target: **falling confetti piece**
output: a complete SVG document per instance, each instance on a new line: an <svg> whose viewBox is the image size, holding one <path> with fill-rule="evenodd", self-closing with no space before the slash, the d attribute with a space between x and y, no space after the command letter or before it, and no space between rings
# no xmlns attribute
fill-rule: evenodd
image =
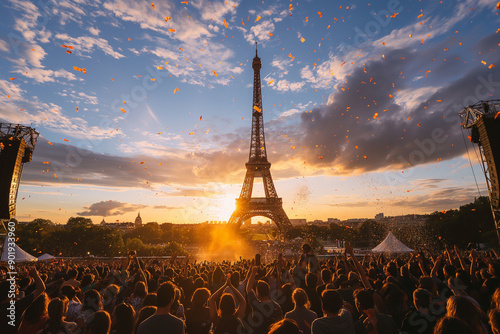
<svg viewBox="0 0 500 334"><path fill-rule="evenodd" d="M49 162L47 161L43 161L43 164L49 164Z"/></svg>
<svg viewBox="0 0 500 334"><path fill-rule="evenodd" d="M270 80L268 83L268 85L271 85L273 82L273 80Z"/></svg>
<svg viewBox="0 0 500 334"><path fill-rule="evenodd" d="M124 108L120 108L120 110L124 113L126 113L126 110Z"/></svg>
<svg viewBox="0 0 500 334"><path fill-rule="evenodd" d="M85 74L86 74L86 70L85 68L81 68L74 66L73 69L77 71L79 71Z"/></svg>
<svg viewBox="0 0 500 334"><path fill-rule="evenodd" d="M72 54L72 52L68 50L65 51L67 52L65 53Z"/></svg>
<svg viewBox="0 0 500 334"><path fill-rule="evenodd" d="M194 135L194 132L190 132L189 135Z"/></svg>
<svg viewBox="0 0 500 334"><path fill-rule="evenodd" d="M256 22L258 22L261 18L261 16L258 16L255 21Z"/></svg>
<svg viewBox="0 0 500 334"><path fill-rule="evenodd" d="M8 79L12 80L11 81L16 79L18 78L13 77Z"/></svg>
<svg viewBox="0 0 500 334"><path fill-rule="evenodd" d="M303 37L302 36L300 40L303 44L305 42L305 38Z"/></svg>
<svg viewBox="0 0 500 334"><path fill-rule="evenodd" d="M165 17L165 22L168 22L171 18L172 17Z"/></svg>
<svg viewBox="0 0 500 334"><path fill-rule="evenodd" d="M375 113L373 117L373 119L376 119L378 117L378 113Z"/></svg>
<svg viewBox="0 0 500 334"><path fill-rule="evenodd" d="M80 111L79 110L79 107L76 107L76 112Z"/></svg>
<svg viewBox="0 0 500 334"><path fill-rule="evenodd" d="M155 7L154 3L151 3L152 8L155 9Z"/></svg>
<svg viewBox="0 0 500 334"><path fill-rule="evenodd" d="M217 77L218 77L218 75L215 70L213 70L213 74Z"/></svg>
<svg viewBox="0 0 500 334"><path fill-rule="evenodd" d="M390 94L387 96L392 99L394 97Z"/></svg>
<svg viewBox="0 0 500 334"><path fill-rule="evenodd" d="M178 90L179 92L179 89L177 88L175 88L173 93L175 94Z"/></svg>
<svg viewBox="0 0 500 334"><path fill-rule="evenodd" d="M225 19L223 21L225 28L228 28L228 25Z"/></svg>
<svg viewBox="0 0 500 334"><path fill-rule="evenodd" d="M317 11L319 12L318 13L320 17L321 19L323 14L322 13L322 12Z"/></svg>
<svg viewBox="0 0 500 334"><path fill-rule="evenodd" d="M367 159L367 156L365 155L362 156L364 157L362 158Z"/></svg>
<svg viewBox="0 0 500 334"><path fill-rule="evenodd" d="M495 65L494 64L490 64L488 68L491 69L495 67Z"/></svg>
<svg viewBox="0 0 500 334"><path fill-rule="evenodd" d="M320 159L322 159L324 158L320 155L318 155L319 160Z"/></svg>
<svg viewBox="0 0 500 334"><path fill-rule="evenodd" d="M252 107L258 112L261 112L261 109L257 106Z"/></svg>
<svg viewBox="0 0 500 334"><path fill-rule="evenodd" d="M496 6L496 9L499 10L500 8L500 2L498 2Z"/></svg>
<svg viewBox="0 0 500 334"><path fill-rule="evenodd" d="M270 32L269 31L269 36L273 36L274 34Z"/></svg>
<svg viewBox="0 0 500 334"><path fill-rule="evenodd" d="M175 32L175 29L168 29L169 32Z"/></svg>
<svg viewBox="0 0 500 334"><path fill-rule="evenodd" d="M74 48L73 46L66 45L62 45L63 48L75 49Z"/></svg>
<svg viewBox="0 0 500 334"><path fill-rule="evenodd" d="M52 144L49 140L48 143L48 144L52 146L53 144L53 142Z"/></svg>

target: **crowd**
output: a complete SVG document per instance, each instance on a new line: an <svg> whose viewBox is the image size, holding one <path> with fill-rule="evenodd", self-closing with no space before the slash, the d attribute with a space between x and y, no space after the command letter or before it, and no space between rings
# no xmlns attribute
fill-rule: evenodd
<svg viewBox="0 0 500 334"><path fill-rule="evenodd" d="M262 263L259 254L251 260L213 262L174 258L167 260L139 259L132 250L125 259L118 261L80 260L58 260L53 262L18 265L15 283L15 299L10 293L13 284L6 266L0 266L1 333L40 334L76 333L95 334L146 334L150 333L225 334L275 334L394 333L423 334L500 333L500 261L495 251L462 251L455 247L440 254L421 252L396 256L368 254L358 258L349 244L344 253L321 260L316 257L308 244L304 244L301 258L289 259L280 256L271 263ZM15 320L9 319L9 305L15 305Z"/></svg>

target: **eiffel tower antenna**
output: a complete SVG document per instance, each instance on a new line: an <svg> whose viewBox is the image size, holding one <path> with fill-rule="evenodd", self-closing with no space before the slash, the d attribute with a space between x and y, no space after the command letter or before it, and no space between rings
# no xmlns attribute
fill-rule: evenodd
<svg viewBox="0 0 500 334"><path fill-rule="evenodd" d="M234 223L239 225L243 222L255 216L264 216L272 220L278 227L282 233L292 226L282 206L282 198L278 197L270 172L271 163L268 161L265 142L263 114L260 72L262 64L257 52L257 41L256 44L256 55L252 63L252 67L254 71L253 99L252 114L252 124L249 159L245 166L247 169L240 196L236 201L236 208L230 218L229 223ZM256 177L262 178L265 193L265 197L252 197L254 181Z"/></svg>

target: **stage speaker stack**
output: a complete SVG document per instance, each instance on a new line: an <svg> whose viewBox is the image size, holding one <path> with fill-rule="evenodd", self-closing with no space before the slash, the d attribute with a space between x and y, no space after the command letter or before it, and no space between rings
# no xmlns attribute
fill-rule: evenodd
<svg viewBox="0 0 500 334"><path fill-rule="evenodd" d="M494 117L497 115L491 114L484 114L474 125L472 131L472 137L475 137L475 133L479 135L479 140L478 144L482 146L487 165L491 188L491 203L494 210L500 210L500 190L498 174L498 169L500 166L500 117Z"/></svg>
<svg viewBox="0 0 500 334"><path fill-rule="evenodd" d="M23 155L25 155L26 143L24 138L5 137L5 138L0 139L0 219L9 220L15 216L16 200L22 172Z"/></svg>

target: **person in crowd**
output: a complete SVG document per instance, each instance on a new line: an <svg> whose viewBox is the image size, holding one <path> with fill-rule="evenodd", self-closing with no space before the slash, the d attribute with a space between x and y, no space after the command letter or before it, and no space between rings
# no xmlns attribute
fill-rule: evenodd
<svg viewBox="0 0 500 334"><path fill-rule="evenodd" d="M269 334L302 334L297 324L294 320L290 319L282 319L272 325L268 333Z"/></svg>
<svg viewBox="0 0 500 334"><path fill-rule="evenodd" d="M137 334L138 328L141 323L148 318L155 314L157 307L155 306L144 306L140 311L138 315L137 314L137 319L135 324L133 333L136 334Z"/></svg>
<svg viewBox="0 0 500 334"><path fill-rule="evenodd" d="M158 333L167 329L173 334L185 334L185 325L182 320L170 314L171 308L174 302L175 296L175 286L170 282L165 282L160 285L157 292L158 307L154 315L145 320L139 325L137 333L141 334Z"/></svg>
<svg viewBox="0 0 500 334"><path fill-rule="evenodd" d="M487 323L487 317L476 304L471 301L467 298L463 296L452 296L448 299L447 306L447 316L462 319L476 334L487 334L488 331L483 320Z"/></svg>
<svg viewBox="0 0 500 334"><path fill-rule="evenodd" d="M4 333L8 334L13 333L17 333L20 325L21 316L30 304L41 294L45 291L46 287L35 266L30 266L26 268L29 276L34 279L35 285L35 290L21 298L18 295L18 287L14 277L5 278L4 280L0 282L0 316L3 322L9 321L8 325L4 326ZM11 313L10 309L15 308L15 313L13 319L9 317ZM15 293L15 298L10 298L12 289Z"/></svg>
<svg viewBox="0 0 500 334"><path fill-rule="evenodd" d="M186 309L186 326L187 334L208 334L211 328L212 323L211 320L209 307L207 307L208 300L210 296L210 291L206 288L199 288L194 291L191 301L191 308Z"/></svg>
<svg viewBox="0 0 500 334"><path fill-rule="evenodd" d="M37 334L57 334L78 333L78 325L74 322L69 322L65 321L65 315L67 311L68 304L68 300L65 296L61 298L55 298L51 300L48 306L48 314L49 318L45 324L43 328L38 331Z"/></svg>
<svg viewBox="0 0 500 334"><path fill-rule="evenodd" d="M244 328L241 319L244 318L246 310L246 303L245 299L237 289L233 286L229 275L228 275L225 284L218 289L208 300L210 317L215 327L214 334L238 334L244 332ZM224 293L223 292L227 286L232 290L233 294ZM234 294L240 303L237 309L233 295ZM217 309L216 303L220 296L219 309Z"/></svg>
<svg viewBox="0 0 500 334"><path fill-rule="evenodd" d="M415 309L408 313L403 321L401 333L404 334L432 334L436 323L437 317L430 312L431 298L431 293L424 289L418 288L413 293L413 301Z"/></svg>
<svg viewBox="0 0 500 334"><path fill-rule="evenodd" d="M433 334L473 334L475 333L465 322L458 318L451 317L445 316L437 321Z"/></svg>
<svg viewBox="0 0 500 334"><path fill-rule="evenodd" d="M365 289L355 290L354 296L356 307L361 315L361 316L354 324L356 334L377 333L394 334L398 334L399 330L397 325L393 319L388 315L376 312L375 307L373 293L372 291Z"/></svg>
<svg viewBox="0 0 500 334"><path fill-rule="evenodd" d="M101 296L99 292L93 289L85 292L83 300L82 307L76 318L76 322L81 329L85 328L92 315L96 312L103 309L102 301L101 300Z"/></svg>
<svg viewBox="0 0 500 334"><path fill-rule="evenodd" d="M136 313L132 305L125 303L121 303L115 307L114 311L111 317L111 334L132 334L134 329Z"/></svg>
<svg viewBox="0 0 500 334"><path fill-rule="evenodd" d="M130 305L134 308L135 312L139 312L143 305L144 299L148 293L147 286L143 281L138 281L135 285L133 294L131 295L130 300Z"/></svg>
<svg viewBox="0 0 500 334"><path fill-rule="evenodd" d="M311 328L312 334L354 334L355 332L351 313L345 308L343 308L343 300L340 294L334 290L327 289L323 291L321 296L322 308L324 316L313 321Z"/></svg>
<svg viewBox="0 0 500 334"><path fill-rule="evenodd" d="M310 304L306 293L302 288L298 288L293 291L292 297L294 305L294 309L292 311L285 313L285 319L289 319L294 320L303 334L311 334L311 325L313 321L317 318L317 314L313 311L309 309Z"/></svg>
<svg viewBox="0 0 500 334"><path fill-rule="evenodd" d="M66 314L66 320L69 321L75 321L77 316L81 309L82 305L80 301L77 296L76 290L70 285L66 285L61 287L61 294L67 298L68 298L68 310Z"/></svg>
<svg viewBox="0 0 500 334"><path fill-rule="evenodd" d="M28 306L24 312L21 317L21 322L18 333L21 334L34 334L38 332L44 325L48 318L48 309L49 299L46 293L43 292Z"/></svg>
<svg viewBox="0 0 500 334"><path fill-rule="evenodd" d="M100 310L94 313L93 313L85 327L84 334L109 334L111 327L111 319L109 313L103 310Z"/></svg>
<svg viewBox="0 0 500 334"><path fill-rule="evenodd" d="M282 319L283 315L280 305L269 298L269 292L270 288L268 283L262 280L257 281L255 290L254 291L255 278L259 268L258 266L253 266L247 283L246 290L249 304L252 310L252 327L256 334L265 334L268 332L270 325ZM260 317L261 320L257 321Z"/></svg>

